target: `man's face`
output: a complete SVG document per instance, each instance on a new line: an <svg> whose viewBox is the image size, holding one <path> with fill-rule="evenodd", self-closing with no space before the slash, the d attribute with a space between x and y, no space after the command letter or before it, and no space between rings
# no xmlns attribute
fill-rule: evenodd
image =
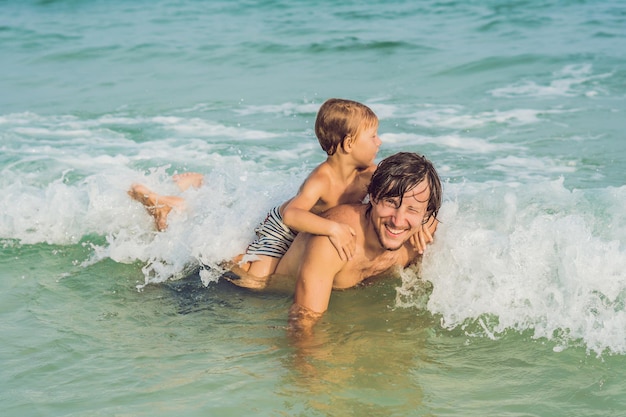
<svg viewBox="0 0 626 417"><path fill-rule="evenodd" d="M372 208L370 218L380 244L384 249L392 251L400 249L407 240L415 233L421 229L423 221L427 211L428 203L430 192L428 183L425 179L412 189L405 193L400 204L400 197L390 197L382 198L377 202L372 202Z"/></svg>

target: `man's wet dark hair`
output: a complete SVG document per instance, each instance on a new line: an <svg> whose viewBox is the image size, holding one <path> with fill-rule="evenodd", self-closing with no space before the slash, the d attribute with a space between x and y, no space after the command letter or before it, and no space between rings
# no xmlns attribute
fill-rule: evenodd
<svg viewBox="0 0 626 417"><path fill-rule="evenodd" d="M423 181L427 180L429 187L429 196L426 215L424 217L424 224L432 217L436 218L442 202L442 188L441 181L433 164L423 156L408 152L400 152L383 159L378 165L372 177L368 190L371 202L376 203L385 198L400 198L399 205L401 205L404 194L414 188Z"/></svg>

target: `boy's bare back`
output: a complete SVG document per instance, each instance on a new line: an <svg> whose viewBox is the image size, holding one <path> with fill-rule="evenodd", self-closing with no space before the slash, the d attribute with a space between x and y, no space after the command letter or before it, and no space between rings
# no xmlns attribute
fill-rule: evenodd
<svg viewBox="0 0 626 417"><path fill-rule="evenodd" d="M314 169L300 187L299 194L306 193L318 197L317 201L310 210L313 214L320 214L325 212L331 208L341 204L352 204L362 202L365 198L367 194L367 188L376 166L374 165L364 169L354 171L347 181L339 177L326 161ZM287 206L293 199L286 201L283 207Z"/></svg>

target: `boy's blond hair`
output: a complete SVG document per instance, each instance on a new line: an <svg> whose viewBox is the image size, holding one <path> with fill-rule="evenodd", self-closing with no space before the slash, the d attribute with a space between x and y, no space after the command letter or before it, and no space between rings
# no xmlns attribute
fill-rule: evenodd
<svg viewBox="0 0 626 417"><path fill-rule="evenodd" d="M344 150L344 142L349 137L355 138L362 130L367 129L378 124L378 119L374 112L367 106L361 103L355 101L335 98L331 98L323 103L318 112L315 124L315 133L322 148L328 155L333 155L340 145Z"/></svg>

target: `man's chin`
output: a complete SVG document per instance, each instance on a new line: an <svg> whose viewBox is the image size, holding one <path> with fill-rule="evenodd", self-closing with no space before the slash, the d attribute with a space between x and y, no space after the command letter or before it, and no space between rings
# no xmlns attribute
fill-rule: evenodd
<svg viewBox="0 0 626 417"><path fill-rule="evenodd" d="M399 241L401 240L396 240L386 241L382 239L380 239L381 246L386 250L389 251L396 251L403 247L405 240Z"/></svg>
<svg viewBox="0 0 626 417"><path fill-rule="evenodd" d="M393 247L385 245L382 247L387 251L396 251L402 248L403 244L400 245L396 247Z"/></svg>

